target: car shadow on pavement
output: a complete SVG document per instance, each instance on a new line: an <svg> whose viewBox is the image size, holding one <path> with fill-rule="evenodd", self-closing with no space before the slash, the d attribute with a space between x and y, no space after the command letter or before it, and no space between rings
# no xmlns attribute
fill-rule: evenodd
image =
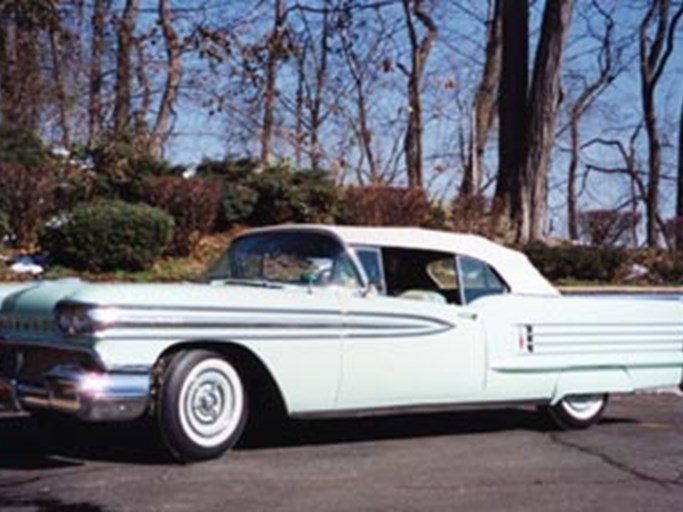
<svg viewBox="0 0 683 512"><path fill-rule="evenodd" d="M519 430L543 432L553 429L547 420L533 409L497 409L486 410L393 415L361 418L301 420L282 419L267 429L249 430L235 449L241 451L260 450L283 447L325 445L455 435L492 433ZM71 423L56 425L52 431L30 417L11 419L0 419L0 469L28 470L39 469L55 469L83 465L93 461L155 465L171 463L152 424L145 422L98 425ZM619 423L630 420L605 417L601 423Z"/></svg>
<svg viewBox="0 0 683 512"><path fill-rule="evenodd" d="M31 417L11 419L0 419L0 469L56 469L73 466L79 466L90 461L101 461L135 463L149 465L170 463L170 459L163 450L152 426L139 423L101 424L86 424L74 422L67 422L51 425L42 424Z"/></svg>
<svg viewBox="0 0 683 512"><path fill-rule="evenodd" d="M556 429L546 416L537 412L535 408L506 408L504 409L476 410L412 414L401 414L360 418L297 420L285 419L270 429L253 433L240 442L236 449L248 450L295 446L334 444L454 435L481 434L520 430L539 432L546 432ZM604 424L627 422L630 420L605 416L600 422Z"/></svg>

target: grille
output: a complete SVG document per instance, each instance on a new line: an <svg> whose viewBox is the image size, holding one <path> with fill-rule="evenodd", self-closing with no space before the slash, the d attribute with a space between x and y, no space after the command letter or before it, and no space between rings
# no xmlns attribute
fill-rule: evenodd
<svg viewBox="0 0 683 512"><path fill-rule="evenodd" d="M56 365L71 365L78 366L86 370L96 370L101 368L89 353L82 351L40 346L31 346L7 343L0 343L0 375L10 378L16 378L28 381L40 380L46 372Z"/></svg>

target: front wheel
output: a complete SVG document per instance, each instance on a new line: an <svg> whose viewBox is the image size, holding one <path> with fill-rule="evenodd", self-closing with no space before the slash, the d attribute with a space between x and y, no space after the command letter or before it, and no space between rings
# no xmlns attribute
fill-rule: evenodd
<svg viewBox="0 0 683 512"><path fill-rule="evenodd" d="M163 440L173 457L184 462L203 460L218 457L235 444L243 432L247 417L247 397L243 381L237 369L227 360L217 353L204 350L197 350L178 353L172 357L167 368L163 371L157 397L157 417Z"/></svg>
<svg viewBox="0 0 683 512"><path fill-rule="evenodd" d="M556 404L544 407L545 411L556 426L563 430L582 429L588 428L599 420L607 404L608 398L608 394L583 394L579 395L569 395L565 397Z"/></svg>

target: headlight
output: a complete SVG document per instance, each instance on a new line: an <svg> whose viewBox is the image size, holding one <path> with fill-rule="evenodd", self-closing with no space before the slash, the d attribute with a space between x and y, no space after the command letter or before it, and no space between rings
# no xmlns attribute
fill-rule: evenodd
<svg viewBox="0 0 683 512"><path fill-rule="evenodd" d="M60 332L72 336L84 334L89 334L104 329L112 324L116 320L117 313L114 308L103 306L98 306L67 302L61 302L56 305L54 313L56 324Z"/></svg>

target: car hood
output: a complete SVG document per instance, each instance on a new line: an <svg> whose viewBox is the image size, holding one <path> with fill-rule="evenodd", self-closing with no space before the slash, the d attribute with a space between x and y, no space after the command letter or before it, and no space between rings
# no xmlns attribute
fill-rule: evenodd
<svg viewBox="0 0 683 512"><path fill-rule="evenodd" d="M76 290L86 286L86 282L75 280L44 281L15 284L6 284L0 285L0 314L6 315L10 314L41 315L47 313L51 313L55 303Z"/></svg>
<svg viewBox="0 0 683 512"><path fill-rule="evenodd" d="M84 304L127 307L151 307L170 308L191 305L195 307L206 307L248 305L262 305L266 307L270 304L282 305L283 295L300 295L312 292L305 287L271 288L230 284L164 283L89 283L78 280L64 280L60 281L48 281L17 285L0 285L0 314L11 315L51 316L57 303L64 300ZM317 289L315 293L325 293L325 290Z"/></svg>

